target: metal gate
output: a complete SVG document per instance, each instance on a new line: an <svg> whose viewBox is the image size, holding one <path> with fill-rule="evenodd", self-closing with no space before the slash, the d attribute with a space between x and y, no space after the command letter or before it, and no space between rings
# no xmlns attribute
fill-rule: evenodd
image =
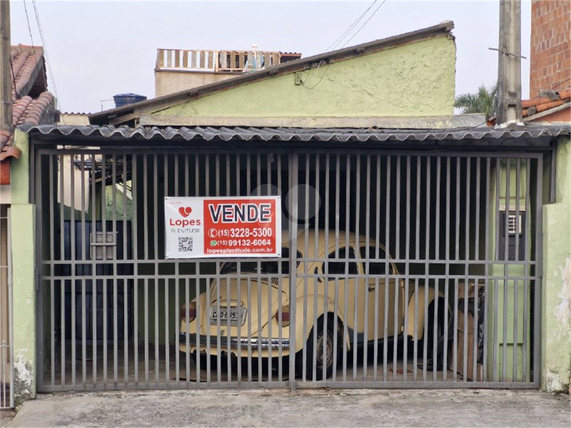
<svg viewBox="0 0 571 428"><path fill-rule="evenodd" d="M222 148L187 148L119 150L108 148L36 149L35 187L42 272L39 290L39 391L236 387L348 387L352 388L429 387L538 387L541 254L541 220L542 158L540 154L374 151ZM165 196L245 196L282 195L283 250L280 258L165 259Z"/></svg>

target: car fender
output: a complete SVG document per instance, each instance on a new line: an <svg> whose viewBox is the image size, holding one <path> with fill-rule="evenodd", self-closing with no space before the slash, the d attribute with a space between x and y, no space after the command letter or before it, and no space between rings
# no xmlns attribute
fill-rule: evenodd
<svg viewBox="0 0 571 428"><path fill-rule="evenodd" d="M423 338L424 330L424 320L429 304L434 301L436 297L436 291L433 287L419 286L417 291L412 294L408 302L407 315L408 322L406 335L414 339L415 338L419 340ZM418 308L416 323L414 322L415 318L415 310L417 306ZM443 293L439 292L437 297L444 297Z"/></svg>
<svg viewBox="0 0 571 428"><path fill-rule="evenodd" d="M314 326L316 321L325 314L323 302L327 300L327 313L332 315L335 313L339 321L344 325L345 319L344 312L339 308L335 311L335 303L333 299L327 298L322 294L310 294L296 299L296 306L295 327L296 331L295 338L295 352L302 350L305 345ZM306 303L307 307L305 335L304 332L304 300ZM347 344L348 350L350 347L350 342L348 334L344 334L344 340ZM314 308L317 306L317 314ZM338 346L344 346L341 342ZM338 328L342 328L340 325Z"/></svg>

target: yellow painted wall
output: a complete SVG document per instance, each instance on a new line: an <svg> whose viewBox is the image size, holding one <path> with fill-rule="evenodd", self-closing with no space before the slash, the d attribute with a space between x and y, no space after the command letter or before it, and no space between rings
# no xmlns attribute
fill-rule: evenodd
<svg viewBox="0 0 571 428"><path fill-rule="evenodd" d="M455 42L446 36L434 38L330 64L323 64L307 71L272 77L213 94L157 112L162 115L192 117L310 117L433 116L453 114L455 87Z"/></svg>
<svg viewBox="0 0 571 428"><path fill-rule="evenodd" d="M223 73L208 71L209 72L194 71L180 72L182 71L160 70L155 72L155 97L158 97L197 87L232 78L241 75L234 73Z"/></svg>

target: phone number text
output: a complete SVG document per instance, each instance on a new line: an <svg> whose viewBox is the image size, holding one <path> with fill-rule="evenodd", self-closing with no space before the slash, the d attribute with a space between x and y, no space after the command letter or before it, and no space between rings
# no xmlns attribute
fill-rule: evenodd
<svg viewBox="0 0 571 428"><path fill-rule="evenodd" d="M267 238L272 237L274 232L272 228L257 227L255 228L246 228L240 227L242 228L215 229L213 228L208 231L208 236L211 238Z"/></svg>
<svg viewBox="0 0 571 428"><path fill-rule="evenodd" d="M214 242L211 242L210 246L217 247L215 246L232 247L249 247L268 246L272 245L272 239L229 239L227 240L218 240Z"/></svg>

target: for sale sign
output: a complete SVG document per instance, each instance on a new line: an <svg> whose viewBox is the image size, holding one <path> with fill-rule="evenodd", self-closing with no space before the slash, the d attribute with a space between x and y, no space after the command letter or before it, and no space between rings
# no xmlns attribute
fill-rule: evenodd
<svg viewBox="0 0 571 428"><path fill-rule="evenodd" d="M229 257L281 257L281 201L279 196L265 196L263 197L165 197L166 247L166 257L170 259L181 258Z"/></svg>

